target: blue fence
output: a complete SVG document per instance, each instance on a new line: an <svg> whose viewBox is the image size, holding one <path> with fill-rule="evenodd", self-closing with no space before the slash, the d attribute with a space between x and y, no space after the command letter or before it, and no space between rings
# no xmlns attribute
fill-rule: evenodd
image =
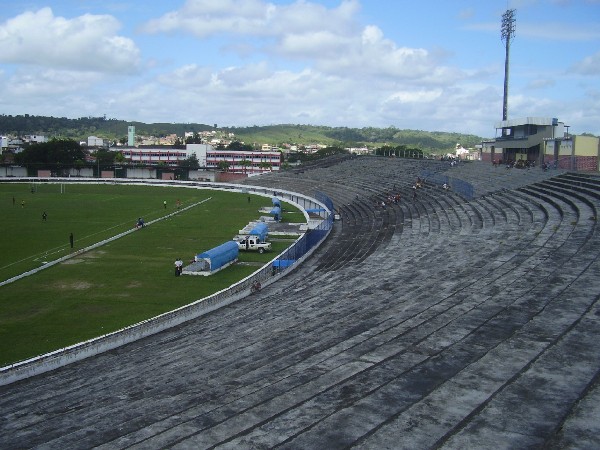
<svg viewBox="0 0 600 450"><path fill-rule="evenodd" d="M423 170L421 173L421 178L428 182L441 186L447 184L452 191L460 195L465 199L470 200L474 198L474 188L472 184L459 179L448 176L441 173L438 173L427 170Z"/></svg>
<svg viewBox="0 0 600 450"><path fill-rule="evenodd" d="M272 268L274 274L282 272L288 268L314 248L328 235L333 226L333 203L329 197L322 193L317 192L315 198L326 206L327 210L324 212L325 216L319 225L309 230L289 248L274 261Z"/></svg>
<svg viewBox="0 0 600 450"><path fill-rule="evenodd" d="M319 201L324 204L329 211L332 212L334 211L333 204L332 200L326 195L324 193L317 191L315 194L315 198Z"/></svg>

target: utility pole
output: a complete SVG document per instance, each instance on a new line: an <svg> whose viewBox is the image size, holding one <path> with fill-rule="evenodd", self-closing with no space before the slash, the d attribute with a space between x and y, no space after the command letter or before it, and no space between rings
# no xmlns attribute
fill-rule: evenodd
<svg viewBox="0 0 600 450"><path fill-rule="evenodd" d="M509 50L511 41L514 37L515 31L515 9L509 9L502 15L501 32L501 38L505 43L505 64L504 85L503 108L503 121L508 120L508 93L509 71Z"/></svg>

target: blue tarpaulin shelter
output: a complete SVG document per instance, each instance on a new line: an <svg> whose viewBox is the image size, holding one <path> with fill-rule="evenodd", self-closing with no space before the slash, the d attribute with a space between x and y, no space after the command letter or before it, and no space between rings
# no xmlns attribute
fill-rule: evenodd
<svg viewBox="0 0 600 450"><path fill-rule="evenodd" d="M277 206L280 207L281 205L280 201L278 197L272 197L272 202L273 206Z"/></svg>
<svg viewBox="0 0 600 450"><path fill-rule="evenodd" d="M203 260L208 263L208 267L211 272L218 270L227 265L237 260L239 253L239 251L237 243L233 241L228 241L212 249L197 255L196 257L198 261Z"/></svg>
<svg viewBox="0 0 600 450"><path fill-rule="evenodd" d="M258 223L250 230L248 234L251 235L258 236L260 242L264 242L266 240L268 233L268 226L265 222L262 222Z"/></svg>
<svg viewBox="0 0 600 450"><path fill-rule="evenodd" d="M276 221L279 221L281 216L281 208L279 207L274 207L270 212L270 214L273 214Z"/></svg>

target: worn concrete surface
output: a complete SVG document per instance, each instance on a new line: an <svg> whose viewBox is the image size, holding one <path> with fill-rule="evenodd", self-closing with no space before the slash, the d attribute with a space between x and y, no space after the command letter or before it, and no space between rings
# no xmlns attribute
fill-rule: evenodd
<svg viewBox="0 0 600 450"><path fill-rule="evenodd" d="M410 186L425 163L391 159L359 158L301 172L253 178L251 182L311 194L316 190L328 193L343 216L326 244L300 269L257 294L187 324L62 369L0 388L0 448L144 448L362 448L366 449L487 448L600 448L599 368L600 308L600 242L596 220L600 193L597 179L584 180L562 176L543 181L553 174L502 173L503 180L496 179L485 165L465 167L461 177L488 187L469 203L432 185L419 190L417 201L410 200ZM402 192L402 200L383 209L374 205L390 191Z"/></svg>

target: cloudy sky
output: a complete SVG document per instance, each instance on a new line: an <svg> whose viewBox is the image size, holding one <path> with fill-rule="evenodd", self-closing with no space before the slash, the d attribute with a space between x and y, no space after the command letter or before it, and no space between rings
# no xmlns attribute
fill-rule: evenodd
<svg viewBox="0 0 600 450"><path fill-rule="evenodd" d="M490 138L496 135L495 124L501 120L505 50L499 34L502 14L507 8L516 9L516 35L511 46L509 117L558 117L575 134L589 132L600 136L600 0L294 0L173 0L167 1L113 0L0 0L0 114L27 114L74 118L95 116L145 122L188 122L234 126L294 124L358 127L387 127L468 133Z"/></svg>

